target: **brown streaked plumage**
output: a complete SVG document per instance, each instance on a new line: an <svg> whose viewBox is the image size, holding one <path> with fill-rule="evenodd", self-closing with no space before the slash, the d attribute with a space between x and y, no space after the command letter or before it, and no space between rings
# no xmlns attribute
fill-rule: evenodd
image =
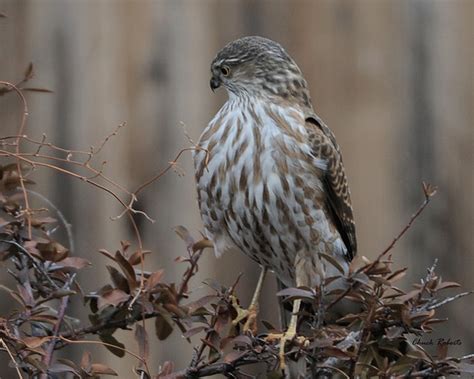
<svg viewBox="0 0 474 379"><path fill-rule="evenodd" d="M336 260L347 274L349 264L357 250L355 230L349 190L340 151L332 132L314 113L307 84L298 66L279 44L261 37L245 37L228 44L217 55L211 65L211 88L226 87L230 97L199 138L199 145L204 149L195 152L194 156L199 205L206 232L214 244L216 254L238 250L248 255L264 268L274 271L286 286L318 286L325 277L341 274L324 256L330 256Z"/></svg>

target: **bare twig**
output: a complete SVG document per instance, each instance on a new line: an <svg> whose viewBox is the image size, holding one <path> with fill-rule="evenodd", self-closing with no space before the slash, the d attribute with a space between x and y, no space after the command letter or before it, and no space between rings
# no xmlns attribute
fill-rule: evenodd
<svg viewBox="0 0 474 379"><path fill-rule="evenodd" d="M87 344L94 345L92 344L98 345L107 346L111 348L120 350L131 356L132 356L142 363L148 373L150 372L146 360L139 355L125 348L111 344L101 341L94 341L86 340L78 341L69 339L63 336L58 336L58 338L68 343L69 344Z"/></svg>
<svg viewBox="0 0 474 379"><path fill-rule="evenodd" d="M23 379L23 377L22 375L18 364L13 356L13 355L8 346L3 339L4 338L0 338L0 343L8 354L10 358L13 365L17 372L18 378Z"/></svg>
<svg viewBox="0 0 474 379"><path fill-rule="evenodd" d="M69 295L63 296L60 301L60 305L58 311L57 320L53 327L53 334L52 339L49 343L45 349L45 353L43 357L42 361L45 367L49 367L51 363L56 344L65 315L67 308L69 300ZM72 274L66 282L64 286L65 289L69 289L76 275L77 274ZM40 379L48 379L48 374L49 373L45 372L40 374Z"/></svg>
<svg viewBox="0 0 474 379"><path fill-rule="evenodd" d="M428 310L431 310L436 309L449 303L458 299L469 295L473 293L474 293L474 291L466 291L468 292L463 292L458 294L451 297L446 298L443 300L435 303L427 307Z"/></svg>
<svg viewBox="0 0 474 379"><path fill-rule="evenodd" d="M425 199L418 209L411 217L409 221L401 231L394 239L390 244L379 256L377 260L379 260L387 254L394 247L397 242L411 227L413 223L424 210L431 200L432 196L436 195L436 188L430 185L423 182L423 188Z"/></svg>

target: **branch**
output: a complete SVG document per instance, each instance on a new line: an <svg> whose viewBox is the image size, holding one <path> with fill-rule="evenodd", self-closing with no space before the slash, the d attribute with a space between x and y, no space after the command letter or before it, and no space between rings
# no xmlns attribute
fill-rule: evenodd
<svg viewBox="0 0 474 379"><path fill-rule="evenodd" d="M451 297L446 298L443 300L431 305L426 308L429 310L431 310L436 309L449 303L460 298L467 296L473 293L474 293L474 291L466 291L468 292L463 292Z"/></svg>
<svg viewBox="0 0 474 379"><path fill-rule="evenodd" d="M0 338L0 343L5 350L8 354L11 360L13 365L17 372L18 377L21 379L23 379L23 377L21 373L20 368L18 364L14 358L12 353L3 339L4 338Z"/></svg>
<svg viewBox="0 0 474 379"><path fill-rule="evenodd" d="M18 96L22 102L23 110L19 128L18 129L18 136L23 135L26 125L27 118L29 114L28 110L28 106L25 98L21 90L15 85L11 83L3 81L0 81L0 84L6 85L7 89L12 89ZM25 185L25 181L22 172L21 163L17 156L16 163L17 169L20 181L20 186L23 193L23 197L25 202L25 214L28 227L27 230L29 240L32 236L31 219L29 212L30 210L29 201ZM16 140L15 152L18 157L20 154L20 143L21 139L18 137Z"/></svg>
<svg viewBox="0 0 474 379"><path fill-rule="evenodd" d="M391 243L378 257L377 261L386 255L395 245L402 236L409 230L413 223L419 216L424 210L431 200L431 197L436 194L436 188L424 182L422 183L425 199L424 201L418 209L411 217L409 221L401 231L394 239Z"/></svg>
<svg viewBox="0 0 474 379"><path fill-rule="evenodd" d="M45 350L45 354L43 357L42 361L47 368L50 366L53 355L62 323L64 319L68 304L69 300L69 295L68 295L61 298L60 306L58 312L57 320L53 328L53 338L49 343ZM64 288L70 289L69 288L74 280L76 274L72 274L64 286ZM40 374L40 379L48 379L48 375L47 371Z"/></svg>
<svg viewBox="0 0 474 379"><path fill-rule="evenodd" d="M211 364L204 366L200 368L188 368L180 373L186 378L197 378L215 375L218 374L228 374L233 373L237 371L239 367L245 366L261 362L265 362L265 359L256 357L250 358L244 356L231 363L221 362ZM176 375L176 373L172 375Z"/></svg>

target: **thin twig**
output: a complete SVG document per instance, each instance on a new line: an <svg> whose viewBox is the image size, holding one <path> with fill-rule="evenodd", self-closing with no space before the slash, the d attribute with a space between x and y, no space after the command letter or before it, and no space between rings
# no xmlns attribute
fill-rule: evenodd
<svg viewBox="0 0 474 379"><path fill-rule="evenodd" d="M179 287L177 297L177 301L181 300L184 296L186 289L191 278L195 275L198 263L199 260L204 250L202 249L192 253L190 261L190 266L187 271Z"/></svg>
<svg viewBox="0 0 474 379"><path fill-rule="evenodd" d="M426 308L429 310L436 309L449 303L460 298L467 296L473 293L474 293L474 291L466 291L468 292L463 292L451 297L446 298L443 300L431 305Z"/></svg>
<svg viewBox="0 0 474 379"><path fill-rule="evenodd" d="M17 372L18 377L21 379L23 379L23 377L22 375L18 364L14 358L12 353L3 339L4 338L0 338L0 343L7 352Z"/></svg>
<svg viewBox="0 0 474 379"><path fill-rule="evenodd" d="M431 200L431 197L435 195L436 189L428 184L423 182L423 187L425 198L424 202L420 206L416 212L412 215L409 221L397 236L393 240L387 248L381 253L377 259L377 261L383 257L394 247L397 242L411 227L413 223L419 216L424 210Z"/></svg>
<svg viewBox="0 0 474 379"><path fill-rule="evenodd" d="M60 305L58 311L57 320L53 328L53 335L51 340L48 345L45 349L45 353L42 360L43 363L48 369L51 364L55 347L60 331L62 323L64 319L68 304L70 295L67 295L61 298ZM76 275L75 273L69 277L64 286L65 289L69 289ZM40 379L48 379L48 374L49 373L45 372L40 375Z"/></svg>
<svg viewBox="0 0 474 379"><path fill-rule="evenodd" d="M132 356L141 362L144 366L148 373L150 372L146 360L139 355L125 348L111 344L101 341L94 341L86 340L78 341L69 339L63 336L58 336L58 338L68 343L69 344L92 344L106 346L111 348L120 350Z"/></svg>

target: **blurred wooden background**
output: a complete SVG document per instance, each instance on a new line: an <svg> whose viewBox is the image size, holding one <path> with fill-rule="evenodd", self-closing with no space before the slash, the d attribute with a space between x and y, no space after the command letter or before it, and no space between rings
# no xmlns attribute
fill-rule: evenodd
<svg viewBox="0 0 474 379"><path fill-rule="evenodd" d="M316 111L335 132L344 154L353 196L361 255L373 257L391 241L423 199L420 184L423 179L440 187L438 196L394 252L398 266L409 266L409 274L400 285L405 288L423 275L436 257L442 278L461 282L465 289L474 289L474 169L474 0L317 0L269 1L229 0L167 0L145 1L121 0L0 0L0 11L9 16L0 20L0 80L19 81L28 63L33 60L37 74L33 85L51 88L55 94L28 94L30 113L27 134L38 137L45 132L51 141L68 148L85 148L98 142L124 120L127 124L102 153L108 163L107 173L131 189L165 167L180 149L188 145L181 122L195 139L225 99L223 91L214 96L209 89L209 64L218 49L231 40L244 35L259 34L280 41L299 64L308 79ZM121 209L112 199L82 183L48 173L37 174L38 189L60 207L73 226L77 254L92 260L97 265L83 275L85 290L92 290L106 281L104 259L96 252L100 248L115 249L120 240L132 236L126 221L109 221ZM158 222L151 224L140 218L146 247L154 251L147 261L147 269L166 268L169 281L184 269L172 260L184 252L184 246L171 228L181 223L197 234L201 228L195 196L190 153L180 161L186 173L183 178L171 173L144 191L139 203ZM212 276L228 286L242 270L247 280L239 287L243 300L249 299L258 269L245 256L225 256L218 261L210 251L203 260L199 277L194 281L197 291L208 291L199 281ZM455 355L474 351L473 299L464 299L449 307L449 323L444 325L438 337L461 339L463 344L450 351ZM191 356L191 347L175 331L170 344L153 343L153 368L168 358L185 367ZM0 98L0 134L15 134L20 107L13 95ZM274 320L276 301L273 279L266 284L262 318ZM130 377L131 359L114 359L110 353L90 347L121 373L120 377ZM86 346L81 345L63 352L76 361ZM0 376L8 378L8 369L0 363Z"/></svg>

